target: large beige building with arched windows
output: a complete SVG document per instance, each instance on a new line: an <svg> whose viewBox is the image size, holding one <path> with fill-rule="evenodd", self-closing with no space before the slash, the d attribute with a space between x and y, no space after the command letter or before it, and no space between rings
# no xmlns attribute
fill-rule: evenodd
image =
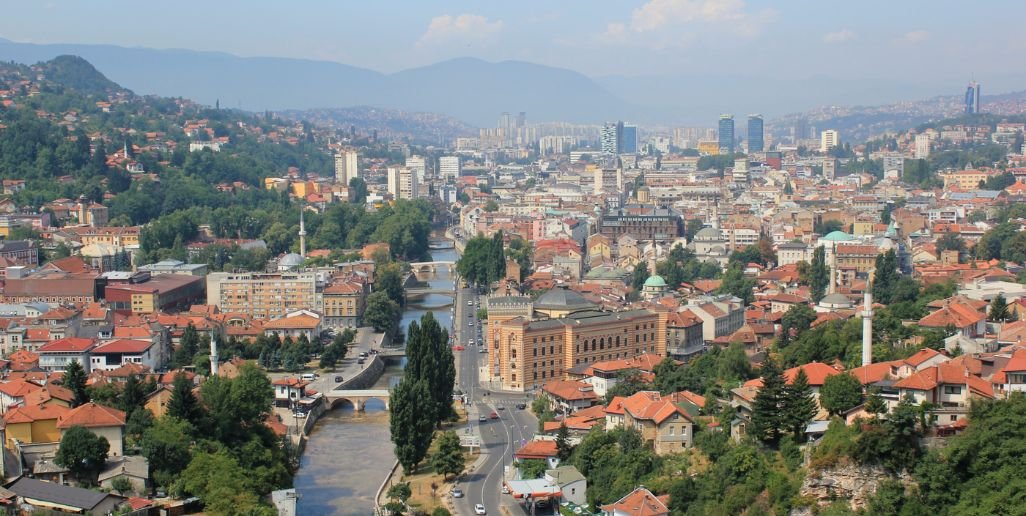
<svg viewBox="0 0 1026 516"><path fill-rule="evenodd" d="M530 298L510 296L490 298L487 303L488 325L485 344L489 350L487 377L495 387L503 390L528 391L554 379L565 379L570 369L606 360L631 358L646 353L666 354L666 331L667 313L648 310L631 310L615 312L602 311L574 291L559 287L544 294L532 302Z"/></svg>

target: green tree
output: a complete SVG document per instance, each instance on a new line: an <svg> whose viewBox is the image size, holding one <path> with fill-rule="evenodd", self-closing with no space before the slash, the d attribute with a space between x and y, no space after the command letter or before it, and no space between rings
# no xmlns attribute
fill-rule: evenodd
<svg viewBox="0 0 1026 516"><path fill-rule="evenodd" d="M160 485L168 487L189 464L191 457L191 448L190 425L186 422L166 415L157 419L151 427L144 432L140 445L143 456L147 458L155 480Z"/></svg>
<svg viewBox="0 0 1026 516"><path fill-rule="evenodd" d="M390 437L395 446L395 455L407 475L414 473L418 464L424 459L428 450L435 425L434 407L432 403L425 403L424 400L432 399L427 382L422 379L413 379L405 376L391 391L389 409Z"/></svg>
<svg viewBox="0 0 1026 516"><path fill-rule="evenodd" d="M635 292L641 292L645 282L650 276L647 264L643 262L636 264L636 265L633 271L632 278L632 287Z"/></svg>
<svg viewBox="0 0 1026 516"><path fill-rule="evenodd" d="M808 378L803 369L799 369L791 383L784 387L783 403L781 408L787 429L791 430L795 440L801 440L808 424L815 417L817 410L817 404L808 382Z"/></svg>
<svg viewBox="0 0 1026 516"><path fill-rule="evenodd" d="M375 279L374 288L375 292L385 292L389 298L401 307L405 305L405 290L403 286L403 275L399 264L393 262L385 264L375 270Z"/></svg>
<svg viewBox="0 0 1026 516"><path fill-rule="evenodd" d="M199 351L199 336L194 325L190 322L183 332L182 336L179 341L179 345L173 357L173 367L178 368L193 364L193 359Z"/></svg>
<svg viewBox="0 0 1026 516"><path fill-rule="evenodd" d="M826 378L820 391L819 401L822 407L832 415L838 415L862 403L862 385L856 377L849 373L843 373L830 376Z"/></svg>
<svg viewBox="0 0 1026 516"><path fill-rule="evenodd" d="M438 449L431 459L431 463L435 472L443 475L443 479L447 479L449 475L457 475L463 471L464 463L464 459L460 440L456 433L452 431L447 431L440 436Z"/></svg>
<svg viewBox="0 0 1026 516"><path fill-rule="evenodd" d="M244 364L240 369L238 376L231 379L218 376L207 379L201 386L202 399L208 410L207 424L210 434L223 443L240 443L249 438L251 429L263 427L263 423L270 411L271 404L274 398L273 386L264 372L250 364Z"/></svg>
<svg viewBox="0 0 1026 516"><path fill-rule="evenodd" d="M565 461L569 460L572 454L573 448L569 440L569 433L564 421L563 423L561 423L555 440L557 449L558 457L561 461Z"/></svg>
<svg viewBox="0 0 1026 516"><path fill-rule="evenodd" d="M545 460L539 459L524 459L519 462L517 466L520 472L521 479L534 479L541 478L544 474L547 468L547 464Z"/></svg>
<svg viewBox="0 0 1026 516"><path fill-rule="evenodd" d="M704 221L699 218L692 218L687 221L685 227L685 237L688 242L693 241L695 236L704 226Z"/></svg>
<svg viewBox="0 0 1026 516"><path fill-rule="evenodd" d="M761 373L763 385L759 390L753 403L752 412L752 435L765 442L775 444L779 441L783 429L788 428L789 421L784 410L784 399L787 394L785 390L785 380L781 370L774 359L767 359L763 364Z"/></svg>
<svg viewBox="0 0 1026 516"><path fill-rule="evenodd" d="M257 514L261 515L274 514L273 509L261 504L259 496L252 487L253 478L250 472L241 466L238 460L225 451L215 453L201 452L196 454L181 475L184 490L199 497L204 503L204 512L214 515Z"/></svg>
<svg viewBox="0 0 1026 516"><path fill-rule="evenodd" d="M830 281L830 270L827 266L825 260L825 250L823 246L817 246L813 252L812 261L809 271L809 283L813 302L817 303L825 296L829 286Z"/></svg>
<svg viewBox="0 0 1026 516"><path fill-rule="evenodd" d="M884 304L890 304L893 299L896 286L899 280L898 265L896 255L892 248L885 253L878 255L875 262L874 278L872 288L873 297L878 302Z"/></svg>
<svg viewBox="0 0 1026 516"><path fill-rule="evenodd" d="M106 438L98 436L81 426L74 426L63 433L55 459L55 463L70 470L80 481L90 485L95 483L97 474L101 471L105 463L110 446Z"/></svg>
<svg viewBox="0 0 1026 516"><path fill-rule="evenodd" d="M147 408L138 408L131 412L126 421L125 435L135 442L139 441L146 430L151 427L154 421L152 413Z"/></svg>
<svg viewBox="0 0 1026 516"><path fill-rule="evenodd" d="M735 262L727 271L724 275L719 290L722 293L730 294L742 300L743 304L747 306L754 301L754 290L756 283L754 279L744 277L743 268L740 264Z"/></svg>
<svg viewBox="0 0 1026 516"><path fill-rule="evenodd" d="M172 386L172 392L166 408L166 415L189 423L195 427L198 427L204 417L203 410L193 392L194 387L192 381L184 374L180 373L175 376Z"/></svg>
<svg viewBox="0 0 1026 516"><path fill-rule="evenodd" d="M147 393L143 384L134 373L130 373L126 379L119 398L119 408L127 414L130 414L144 405Z"/></svg>
<svg viewBox="0 0 1026 516"><path fill-rule="evenodd" d="M356 204L361 204L365 203L368 195L368 188L366 183L362 178L354 177L349 181L349 186L351 190L352 202Z"/></svg>
<svg viewBox="0 0 1026 516"><path fill-rule="evenodd" d="M803 332L810 328L812 323L816 320L818 316L814 310L807 304L795 304L790 307L781 319L781 333L780 340L781 344L785 346L792 341L800 337Z"/></svg>
<svg viewBox="0 0 1026 516"><path fill-rule="evenodd" d="M86 385L86 374L82 366L77 360L72 360L67 366L62 380L64 387L70 390L74 396L71 403L72 407L77 407L89 402L90 399Z"/></svg>
<svg viewBox="0 0 1026 516"><path fill-rule="evenodd" d="M1003 294L999 293L991 302L988 312L988 319L994 322L1004 322L1009 319L1010 314L1007 302Z"/></svg>
<svg viewBox="0 0 1026 516"><path fill-rule="evenodd" d="M386 293L380 291L372 293L368 296L365 310L364 323L373 327L375 331L394 334L398 327L398 322L400 314L400 306L394 301L390 299Z"/></svg>

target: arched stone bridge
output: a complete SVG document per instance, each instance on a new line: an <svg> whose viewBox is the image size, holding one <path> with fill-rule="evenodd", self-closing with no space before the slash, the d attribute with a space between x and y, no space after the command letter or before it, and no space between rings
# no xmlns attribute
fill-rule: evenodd
<svg viewBox="0 0 1026 516"><path fill-rule="evenodd" d="M382 389L369 389L365 390L334 390L328 391L325 395L328 410L333 409L343 402L347 402L351 403L356 411L362 411L367 401L374 400L382 401L385 405L386 411L389 407L390 403L390 391Z"/></svg>
<svg viewBox="0 0 1026 516"><path fill-rule="evenodd" d="M435 273L440 269L444 269L451 273L455 271L455 262L449 261L435 261L431 262L411 262L410 265L414 272L430 272Z"/></svg>

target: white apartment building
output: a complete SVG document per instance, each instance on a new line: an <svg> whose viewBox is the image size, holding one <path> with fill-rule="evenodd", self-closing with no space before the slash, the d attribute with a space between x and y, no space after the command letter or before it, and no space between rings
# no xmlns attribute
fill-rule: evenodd
<svg viewBox="0 0 1026 516"><path fill-rule="evenodd" d="M354 150L349 150L335 155L335 172L336 182L341 184L348 185L352 178L359 177L358 160L358 153Z"/></svg>
<svg viewBox="0 0 1026 516"><path fill-rule="evenodd" d="M388 192L397 200L401 199L412 200L417 198L420 183L416 171L408 167L389 167L387 172L388 186Z"/></svg>
<svg viewBox="0 0 1026 516"><path fill-rule="evenodd" d="M834 130L826 130L821 133L820 152L827 152L830 148L835 147L840 144L838 131Z"/></svg>
<svg viewBox="0 0 1026 516"><path fill-rule="evenodd" d="M416 176L419 183L423 183L427 175L427 161L424 156L414 155L413 156L407 157L405 161L405 166L413 171Z"/></svg>
<svg viewBox="0 0 1026 516"><path fill-rule="evenodd" d="M461 175L461 161L459 156L443 156L439 158L439 174L442 179L458 179Z"/></svg>
<svg viewBox="0 0 1026 516"><path fill-rule="evenodd" d="M914 155L915 159L925 159L929 157L930 153L930 137L926 134L919 134L915 136L914 145Z"/></svg>

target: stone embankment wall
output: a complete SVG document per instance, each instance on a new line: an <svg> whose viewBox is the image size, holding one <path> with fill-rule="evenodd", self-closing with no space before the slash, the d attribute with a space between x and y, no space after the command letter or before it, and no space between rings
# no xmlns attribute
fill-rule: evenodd
<svg viewBox="0 0 1026 516"><path fill-rule="evenodd" d="M816 506L824 507L838 500L848 500L852 510L858 511L868 508L869 499L874 495L881 481L893 477L880 466L865 466L849 463L842 463L825 469L809 472L800 488L799 497L813 501ZM803 516L815 514L815 507L793 508L790 516ZM907 483L908 478L903 477L898 479Z"/></svg>

